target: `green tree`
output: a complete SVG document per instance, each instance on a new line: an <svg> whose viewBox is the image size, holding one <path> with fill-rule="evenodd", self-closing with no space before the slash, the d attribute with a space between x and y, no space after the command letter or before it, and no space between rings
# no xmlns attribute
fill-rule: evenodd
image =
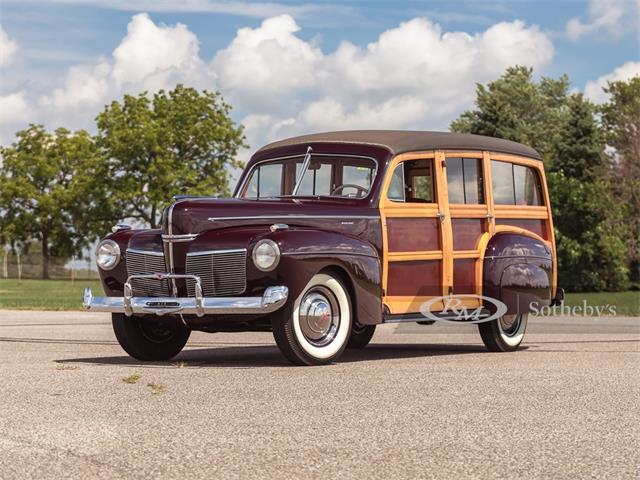
<svg viewBox="0 0 640 480"><path fill-rule="evenodd" d="M533 82L533 72L531 68L517 66L508 68L502 76L487 85L476 84L476 109L465 112L451 124L451 131L466 133L472 133L507 139L534 146L544 157L548 157L555 145L566 110L566 103L569 81L567 76L563 76L558 79L542 78L539 83Z"/></svg>
<svg viewBox="0 0 640 480"><path fill-rule="evenodd" d="M623 220L623 208L612 194L605 151L605 137L596 120L596 107L580 94L573 94L567 100L568 110L564 122L560 127L559 137L554 147L554 159L549 170L548 183L554 213L559 271L562 283L576 291L620 290L626 287L628 272L625 262L625 243L626 229Z"/></svg>
<svg viewBox="0 0 640 480"><path fill-rule="evenodd" d="M610 96L609 102L601 106L601 121L606 134L607 144L614 149L610 154L610 161L612 169L614 192L621 205L625 208L625 222L628 226L629 234L626 238L627 250L627 260L630 272L630 279L636 288L640 288L640 75L625 81L620 81L609 83L605 90Z"/></svg>
<svg viewBox="0 0 640 480"><path fill-rule="evenodd" d="M557 79L543 78L536 83L531 69L523 67L511 67L499 78L485 86L477 85L476 108L463 114L451 124L451 130L500 137L530 145L542 154L549 176L548 183L553 210L559 269L559 284L574 291L622 289L626 286L627 272L624 262L624 242L625 230L621 220L621 207L612 197L608 178L604 135L596 120L596 108L581 95L568 95L569 81L565 75Z"/></svg>
<svg viewBox="0 0 640 480"><path fill-rule="evenodd" d="M111 193L109 200L112 209L119 210L122 218L133 218L144 222L153 228L157 228L160 214L172 195L181 193L215 195L228 195L228 169L242 167L241 162L234 160L239 148L244 147L243 126L236 126L229 116L230 107L217 92L201 92L179 85L169 93L161 90L150 99L146 92L135 96L126 95L122 102L113 101L97 118L97 140L105 158L100 175L109 186Z"/></svg>
<svg viewBox="0 0 640 480"><path fill-rule="evenodd" d="M54 256L68 256L78 253L95 239L95 232L99 230L100 219L93 216L102 209L102 202L99 197L100 189L94 187L93 172L99 167L100 161L95 143L90 135L84 131L72 133L62 127L51 134L40 125L32 125L27 129L17 133L17 141L10 147L0 147L3 163L0 169L0 230L3 242L26 249L35 239L40 244L43 264L42 277L48 279L50 258ZM81 222L78 217L86 217Z"/></svg>

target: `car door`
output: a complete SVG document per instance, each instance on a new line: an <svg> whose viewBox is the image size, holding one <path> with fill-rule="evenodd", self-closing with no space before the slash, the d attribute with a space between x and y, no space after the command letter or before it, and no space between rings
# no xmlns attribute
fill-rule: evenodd
<svg viewBox="0 0 640 480"><path fill-rule="evenodd" d="M383 302L389 313L394 315L417 313L425 301L448 294L452 284L451 229L447 201L444 172L438 161L443 159L435 151L397 155L391 162L386 174L379 204L383 228Z"/></svg>
<svg viewBox="0 0 640 480"><path fill-rule="evenodd" d="M482 295L482 255L487 242L494 229L493 203L490 199L491 189L486 187L490 177L488 154L475 151L463 151L459 152L440 152L444 160L443 166L447 187L448 212L450 219L445 228L451 228L452 294L457 296ZM466 306L471 307L479 305L479 299L464 297Z"/></svg>

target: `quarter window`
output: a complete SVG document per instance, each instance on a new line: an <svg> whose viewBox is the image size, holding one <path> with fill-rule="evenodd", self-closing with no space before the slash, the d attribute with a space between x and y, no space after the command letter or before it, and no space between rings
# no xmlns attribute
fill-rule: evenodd
<svg viewBox="0 0 640 480"><path fill-rule="evenodd" d="M493 194L495 204L519 205L542 205L542 196L540 180L536 171L530 167L512 164L513 163L492 160L491 163Z"/></svg>
<svg viewBox="0 0 640 480"><path fill-rule="evenodd" d="M405 161L396 166L392 176L387 196L390 200L394 201L410 203L435 203L435 194L433 174L433 169L431 160L417 160Z"/></svg>
<svg viewBox="0 0 640 480"><path fill-rule="evenodd" d="M483 180L481 164L480 159L468 158L447 158L446 165L449 202L453 204L479 204L484 203Z"/></svg>

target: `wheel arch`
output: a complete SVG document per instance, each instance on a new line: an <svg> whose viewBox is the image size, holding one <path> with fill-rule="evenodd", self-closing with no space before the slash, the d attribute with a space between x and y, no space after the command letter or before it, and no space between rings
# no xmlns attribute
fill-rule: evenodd
<svg viewBox="0 0 640 480"><path fill-rule="evenodd" d="M480 257L476 274L482 295L500 300L507 305L507 313L526 313L531 311L531 304L534 302L541 306L550 304L552 298L553 282L553 257L551 244L535 233L520 228L500 226L493 235L485 234L481 240ZM491 310L494 305L485 305Z"/></svg>

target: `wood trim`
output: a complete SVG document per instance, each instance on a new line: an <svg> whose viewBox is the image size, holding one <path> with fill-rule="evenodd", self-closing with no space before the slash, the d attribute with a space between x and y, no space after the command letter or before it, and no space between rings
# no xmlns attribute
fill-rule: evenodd
<svg viewBox="0 0 640 480"><path fill-rule="evenodd" d="M532 219L538 219L545 220L549 218L549 209L545 206L500 205L494 205L494 214L496 218Z"/></svg>
<svg viewBox="0 0 640 480"><path fill-rule="evenodd" d="M451 213L452 218L487 218L488 212L489 210L487 205L483 204L474 205L460 204L453 205L449 205L450 215Z"/></svg>
<svg viewBox="0 0 640 480"><path fill-rule="evenodd" d="M496 233L513 233L531 237L542 242L546 245L551 248L552 247L551 242L544 239L538 235L528 230L520 228L514 226L504 225L496 225Z"/></svg>
<svg viewBox="0 0 640 480"><path fill-rule="evenodd" d="M538 167L538 171L543 188L544 201L547 211L547 222L546 220L547 235L552 251L552 265L553 269L552 276L552 298L555 298L557 290L557 276L558 272L557 265L557 260L555 236L551 206L544 168L542 162L540 167Z"/></svg>
<svg viewBox="0 0 640 480"><path fill-rule="evenodd" d="M419 251L417 252L389 252L387 255L388 261L404 261L427 260L441 260L443 257L443 251Z"/></svg>
<svg viewBox="0 0 640 480"><path fill-rule="evenodd" d="M487 217L489 221L488 230L491 236L495 231L495 212L493 200L492 181L490 162L490 153L485 151L483 154L483 161L482 161L484 185L485 192L484 192L488 210L487 213Z"/></svg>
<svg viewBox="0 0 640 480"><path fill-rule="evenodd" d="M442 262L442 296L448 296L453 286L453 245L451 216L449 206L446 170L446 156L444 151L435 151L435 171L437 188L436 191L440 212L444 213L444 219L441 224L443 261Z"/></svg>
<svg viewBox="0 0 640 480"><path fill-rule="evenodd" d="M467 151L463 150L455 151L450 151L448 150L443 152L446 158L455 158L459 157L470 158L479 158L479 159L483 158L483 152L475 150L476 151Z"/></svg>
<svg viewBox="0 0 640 480"><path fill-rule="evenodd" d="M477 258L481 255L481 252L477 250L460 250L456 251L453 251L453 258L456 259Z"/></svg>
<svg viewBox="0 0 640 480"><path fill-rule="evenodd" d="M509 162L520 165L530 166L539 171L542 170L543 163L542 161L514 155L507 154L493 153L489 152L490 158L493 160Z"/></svg>

